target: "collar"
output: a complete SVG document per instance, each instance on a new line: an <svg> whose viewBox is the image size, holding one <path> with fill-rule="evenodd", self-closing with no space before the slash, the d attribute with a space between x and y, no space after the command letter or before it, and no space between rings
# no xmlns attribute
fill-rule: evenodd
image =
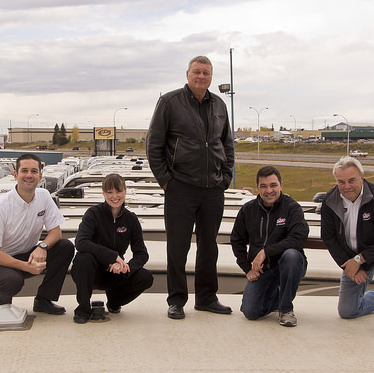
<svg viewBox="0 0 374 373"><path fill-rule="evenodd" d="M202 103L209 102L211 101L212 97L210 91L207 89L204 97ZM186 83L185 87L189 95L195 100L200 103L194 95L187 83Z"/></svg>
<svg viewBox="0 0 374 373"><path fill-rule="evenodd" d="M342 198L343 202L344 205L357 204L361 204L362 200L364 187L364 183L363 183L361 191L358 197L357 197L355 201L353 201L353 202L346 198L340 192L340 197Z"/></svg>
<svg viewBox="0 0 374 373"><path fill-rule="evenodd" d="M35 200L35 195L34 193L34 197L30 203L27 202L23 199L21 197L18 193L17 190L17 185L15 185L13 189L11 189L9 193L10 193L15 202L21 207L25 207L29 205Z"/></svg>
<svg viewBox="0 0 374 373"><path fill-rule="evenodd" d="M103 203L105 209L108 213L112 214L111 206L105 201ZM117 218L121 216L126 208L124 203L123 203L121 208L120 213L117 217Z"/></svg>
<svg viewBox="0 0 374 373"><path fill-rule="evenodd" d="M280 197L274 203L270 208L265 206L261 197L259 193L257 196L259 205L260 205L260 207L267 211L270 211L277 207L281 202L281 199L282 201L284 195L283 194L281 190Z"/></svg>

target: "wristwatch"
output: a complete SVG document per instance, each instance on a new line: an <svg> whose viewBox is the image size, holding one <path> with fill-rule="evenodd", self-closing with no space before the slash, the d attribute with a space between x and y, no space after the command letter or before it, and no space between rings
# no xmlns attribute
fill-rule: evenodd
<svg viewBox="0 0 374 373"><path fill-rule="evenodd" d="M48 246L49 248L48 244L43 241L41 242L37 245L43 249L48 250Z"/></svg>
<svg viewBox="0 0 374 373"><path fill-rule="evenodd" d="M364 263L361 261L361 256L358 254L354 256L354 260L359 264L360 264L360 265Z"/></svg>

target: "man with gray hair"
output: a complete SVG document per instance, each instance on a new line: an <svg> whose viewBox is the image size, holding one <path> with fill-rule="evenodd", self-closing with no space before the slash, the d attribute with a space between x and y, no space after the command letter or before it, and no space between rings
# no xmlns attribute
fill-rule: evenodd
<svg viewBox="0 0 374 373"><path fill-rule="evenodd" d="M150 166L159 184L165 191L165 223L167 239L167 247L168 317L174 319L183 319L185 316L183 308L187 301L188 295L185 266L195 224L197 248L195 270L195 309L222 314L231 314L231 308L220 304L216 295L218 285L216 264L218 256L218 249L216 240L222 217L224 205L224 191L231 182L234 157L233 141L226 106L222 99L208 90L212 80L212 64L206 56L197 56L190 61L186 72L187 82L184 87L165 94L159 98L149 127L146 150Z"/></svg>
<svg viewBox="0 0 374 373"><path fill-rule="evenodd" d="M374 290L366 291L368 285L372 280L374 273L374 185L365 180L363 168L360 162L354 158L345 155L334 165L333 172L337 185L327 193L322 204L321 215L321 236L331 255L336 262L343 270L340 283L338 310L340 317L349 319L369 314L374 311Z"/></svg>

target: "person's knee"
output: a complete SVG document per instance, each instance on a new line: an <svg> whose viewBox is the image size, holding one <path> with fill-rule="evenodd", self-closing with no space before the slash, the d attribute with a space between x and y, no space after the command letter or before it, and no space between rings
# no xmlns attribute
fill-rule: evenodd
<svg viewBox="0 0 374 373"><path fill-rule="evenodd" d="M258 320L261 316L259 313L254 310L248 309L246 309L242 307L241 310L246 318L249 320Z"/></svg>
<svg viewBox="0 0 374 373"><path fill-rule="evenodd" d="M352 319L358 317L358 313L356 309L353 308L349 305L348 305L340 303L338 305L338 312L339 316L343 319Z"/></svg>
<svg viewBox="0 0 374 373"><path fill-rule="evenodd" d="M136 281L139 283L139 288L143 291L150 288L153 284L154 279L152 273L149 271L143 268L139 270L139 272L135 275L138 276L139 276Z"/></svg>
<svg viewBox="0 0 374 373"><path fill-rule="evenodd" d="M350 310L342 309L338 308L338 312L339 316L343 319L352 319L358 317L349 311Z"/></svg>
<svg viewBox="0 0 374 373"><path fill-rule="evenodd" d="M302 256L301 252L295 249L287 249L282 255L281 260L285 261L288 263L300 263L301 259L302 261Z"/></svg>
<svg viewBox="0 0 374 373"><path fill-rule="evenodd" d="M15 271L9 271L8 275L5 277L1 278L0 283L0 290L1 298L8 298L0 301L3 303L11 303L11 298L20 292L24 284L24 278L19 274Z"/></svg>
<svg viewBox="0 0 374 373"><path fill-rule="evenodd" d="M305 266L305 260L301 252L295 249L287 249L282 255L280 259L279 260L279 266L284 269L289 273L295 273L300 271L301 272L304 270Z"/></svg>
<svg viewBox="0 0 374 373"><path fill-rule="evenodd" d="M96 268L97 264L95 257L92 254L88 253L77 253L73 261L73 265L71 271L74 280L75 275L80 273L85 272L87 273L89 269L91 269Z"/></svg>
<svg viewBox="0 0 374 373"><path fill-rule="evenodd" d="M253 320L251 321L258 320L260 317L262 317L257 314L247 313L243 312L245 316L248 320Z"/></svg>
<svg viewBox="0 0 374 373"><path fill-rule="evenodd" d="M80 265L87 266L87 265L89 266L96 263L96 260L94 256L90 253L77 253L77 255L75 257L73 262L74 266Z"/></svg>
<svg viewBox="0 0 374 373"><path fill-rule="evenodd" d="M154 280L153 274L152 276L151 272L147 271L147 275L145 281L145 289L149 289L153 284Z"/></svg>
<svg viewBox="0 0 374 373"><path fill-rule="evenodd" d="M259 311L258 307L254 307L254 306L249 304L245 304L245 302L243 302L240 309L244 315L248 320L256 320L260 318L262 316Z"/></svg>
<svg viewBox="0 0 374 373"><path fill-rule="evenodd" d="M57 245L59 253L59 255L63 255L65 256L67 260L72 260L73 257L75 253L75 249L74 245L70 240L66 239L62 239L58 241Z"/></svg>

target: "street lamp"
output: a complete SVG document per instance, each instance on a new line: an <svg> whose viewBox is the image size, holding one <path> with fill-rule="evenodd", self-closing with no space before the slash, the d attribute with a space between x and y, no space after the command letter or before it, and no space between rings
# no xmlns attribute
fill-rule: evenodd
<svg viewBox="0 0 374 373"><path fill-rule="evenodd" d="M39 114L33 114L29 116L28 119L28 148L30 144L30 118L34 116L39 116Z"/></svg>
<svg viewBox="0 0 374 373"><path fill-rule="evenodd" d="M232 54L233 48L230 48L230 75L231 85L229 84L222 84L218 86L221 93L225 93L227 95L231 96L231 113L232 121L231 119L232 131L233 143L233 147L235 150L235 139L234 118L234 103L233 96L235 93L233 90L233 75L232 58ZM234 158L233 174L232 183L233 189L237 188L236 187L235 166L235 156Z"/></svg>
<svg viewBox="0 0 374 373"><path fill-rule="evenodd" d="M293 117L295 126L295 130L296 132L296 127L297 129L296 124L296 118L291 114L290 113L290 117Z"/></svg>
<svg viewBox="0 0 374 373"><path fill-rule="evenodd" d="M260 122L259 120L260 114L263 110L267 110L268 108L269 107L265 107L260 110L259 110L256 108L251 106L251 107L248 108L255 110L257 114L258 124L258 160L260 157L260 141L259 143L260 137Z"/></svg>
<svg viewBox="0 0 374 373"><path fill-rule="evenodd" d="M350 137L350 132L349 125L348 121L343 115L335 113L335 114L332 115L334 116L338 116L342 117L345 121L347 125L347 155L349 155L349 151Z"/></svg>
<svg viewBox="0 0 374 373"><path fill-rule="evenodd" d="M116 125L116 124L115 120L117 111L122 110L127 110L127 107L123 107L119 108L114 111L113 120L114 128Z"/></svg>

